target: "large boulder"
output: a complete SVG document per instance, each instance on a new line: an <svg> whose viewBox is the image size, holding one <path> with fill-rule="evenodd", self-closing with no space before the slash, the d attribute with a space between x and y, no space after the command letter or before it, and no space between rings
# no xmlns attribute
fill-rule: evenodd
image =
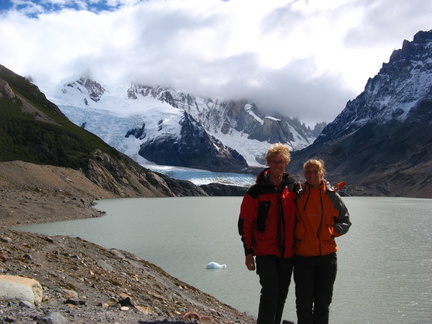
<svg viewBox="0 0 432 324"><path fill-rule="evenodd" d="M28 302L36 306L40 305L41 301L42 301L43 291L41 284L36 280L24 277L9 275L0 275L0 299L5 301L10 300L17 300L21 302Z"/></svg>

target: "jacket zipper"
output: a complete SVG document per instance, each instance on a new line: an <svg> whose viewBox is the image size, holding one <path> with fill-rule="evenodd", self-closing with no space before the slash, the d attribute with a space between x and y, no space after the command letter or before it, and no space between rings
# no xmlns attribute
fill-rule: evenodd
<svg viewBox="0 0 432 324"><path fill-rule="evenodd" d="M281 258L283 258L285 253L285 234L284 236L285 230L285 226L283 210L282 202L282 198L283 188L282 191L279 195L278 204L279 214L279 218L278 237L279 247L281 255Z"/></svg>
<svg viewBox="0 0 432 324"><path fill-rule="evenodd" d="M321 241L319 237L319 234L322 227L324 216L324 211L322 194L322 190L320 187L320 197L321 213L321 217L320 224L318 229L317 236L319 247L319 254L321 257L322 253L322 246Z"/></svg>
<svg viewBox="0 0 432 324"><path fill-rule="evenodd" d="M324 211L322 194L322 190L320 187L320 197L321 211L321 215L320 224L317 232L316 235L318 243L319 256L320 255L322 254L322 249L321 242L319 236L320 230L322 226L324 215ZM305 204L304 203L303 211L305 211L310 197L310 189L308 186L308 193Z"/></svg>

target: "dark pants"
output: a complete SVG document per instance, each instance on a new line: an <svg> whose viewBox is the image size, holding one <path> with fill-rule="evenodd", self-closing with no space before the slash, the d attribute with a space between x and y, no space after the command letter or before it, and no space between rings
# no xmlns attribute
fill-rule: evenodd
<svg viewBox="0 0 432 324"><path fill-rule="evenodd" d="M293 258L279 258L275 256L256 256L257 272L260 278L261 292L257 324L280 324L285 302L287 296L292 274L293 264Z"/></svg>
<svg viewBox="0 0 432 324"><path fill-rule="evenodd" d="M332 300L333 288L336 277L337 269L337 258L336 253L324 256L306 257L296 256L294 266L294 277L296 288L296 303L298 324L328 324L329 320L329 308Z"/></svg>

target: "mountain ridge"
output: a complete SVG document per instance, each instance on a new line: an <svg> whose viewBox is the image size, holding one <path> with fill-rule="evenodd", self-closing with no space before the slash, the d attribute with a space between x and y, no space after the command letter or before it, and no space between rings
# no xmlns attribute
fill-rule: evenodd
<svg viewBox="0 0 432 324"><path fill-rule="evenodd" d="M271 144L277 142L284 142L296 150L312 143L326 123L318 123L313 130L297 119L279 115L272 116L261 113L256 105L245 100L233 101L226 101L210 98L196 97L191 94L156 85L151 86L135 83L128 85L103 85L87 76L83 76L76 81L65 82L52 92L51 98L73 122L98 135L108 143L141 163L152 163L197 168L215 171L227 171L242 172L251 167L264 167L264 153ZM187 154L190 149L206 157L194 164ZM175 147L164 154L162 150L159 155L154 154L154 142L164 147ZM205 139L206 145L193 140L194 136ZM175 146L179 143L189 147L187 151ZM212 152L214 146L222 154ZM108 133L103 123L111 127ZM136 140L130 139L131 135L135 136ZM219 165L227 165L224 170ZM213 160L209 164L206 159ZM182 123L190 120L188 124Z"/></svg>
<svg viewBox="0 0 432 324"><path fill-rule="evenodd" d="M420 31L413 37L413 41L404 40L402 48L393 52L388 63L385 63L377 75L369 79L363 92L353 100L348 102L345 108L334 121L328 124L312 145L298 152L293 152L293 162L291 166L293 172L301 173L301 163L311 157L323 158L329 171L328 177L335 181L346 180L351 186L352 194L398 196L428 198L432 197L432 135L432 31Z"/></svg>

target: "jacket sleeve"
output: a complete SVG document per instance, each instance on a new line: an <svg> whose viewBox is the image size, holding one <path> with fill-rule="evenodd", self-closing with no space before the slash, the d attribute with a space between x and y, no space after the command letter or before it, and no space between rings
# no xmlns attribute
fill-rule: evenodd
<svg viewBox="0 0 432 324"><path fill-rule="evenodd" d="M351 225L350 216L347 208L339 194L335 192L334 192L329 196L332 201L335 209L339 211L339 215L336 220L334 226L337 232L336 236L340 236L348 232L349 229Z"/></svg>
<svg viewBox="0 0 432 324"><path fill-rule="evenodd" d="M242 240L245 253L244 255L253 254L254 242L254 231L256 226L256 222L258 213L258 206L257 199L254 199L251 195L247 193L244 197L241 205L239 218L238 223L238 230Z"/></svg>

